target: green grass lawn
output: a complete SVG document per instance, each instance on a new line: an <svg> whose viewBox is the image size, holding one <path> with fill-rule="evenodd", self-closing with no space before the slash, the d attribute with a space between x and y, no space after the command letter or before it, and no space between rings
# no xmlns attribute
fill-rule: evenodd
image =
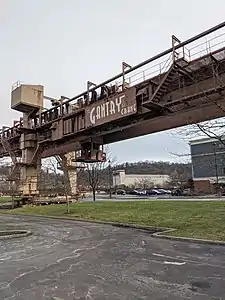
<svg viewBox="0 0 225 300"><path fill-rule="evenodd" d="M71 211L70 215L65 214L66 209L66 205L55 205L19 208L14 210L2 211L3 213L32 214L48 216L68 217L74 219L100 220L105 221L128 223L152 226L177 228L177 231L171 234L180 236L200 238L221 240L225 241L225 202L213 201L202 202L174 201L144 201L108 202L103 201L94 203L89 202L70 205Z"/></svg>
<svg viewBox="0 0 225 300"><path fill-rule="evenodd" d="M0 204L3 203L8 203L12 201L12 197L10 196L1 196L0 199ZM17 196L13 199L17 200L22 198L18 196Z"/></svg>
<svg viewBox="0 0 225 300"><path fill-rule="evenodd" d="M1 197L0 198L0 205L2 203L6 203L11 202L11 196L3 196Z"/></svg>

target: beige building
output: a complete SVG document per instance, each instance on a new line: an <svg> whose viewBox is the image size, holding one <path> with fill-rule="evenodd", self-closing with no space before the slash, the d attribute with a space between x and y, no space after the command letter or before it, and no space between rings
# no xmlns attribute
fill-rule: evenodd
<svg viewBox="0 0 225 300"><path fill-rule="evenodd" d="M124 185L127 186L134 186L143 185L155 187L163 187L170 181L170 177L169 175L151 174L127 174L126 175L125 170L117 170L113 172L113 187L118 186Z"/></svg>

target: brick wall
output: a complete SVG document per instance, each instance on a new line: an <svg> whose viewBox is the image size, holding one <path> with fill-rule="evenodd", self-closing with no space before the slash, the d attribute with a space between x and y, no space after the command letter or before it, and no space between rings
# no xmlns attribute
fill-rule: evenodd
<svg viewBox="0 0 225 300"><path fill-rule="evenodd" d="M194 190L196 193L205 194L209 194L214 192L214 190L213 186L210 182L209 180L197 180L195 181L194 182Z"/></svg>

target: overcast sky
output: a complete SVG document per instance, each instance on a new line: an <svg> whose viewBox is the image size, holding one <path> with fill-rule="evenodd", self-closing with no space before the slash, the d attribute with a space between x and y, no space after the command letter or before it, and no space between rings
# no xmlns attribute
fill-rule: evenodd
<svg viewBox="0 0 225 300"><path fill-rule="evenodd" d="M225 0L204 1L206 0L173 1L161 0L156 1L146 0L44 0L0 0L0 95L1 107L0 114L1 125L11 125L13 119L19 118L19 113L10 110L10 92L12 84L18 80L32 84L43 84L45 88L45 94L56 98L62 95L71 97L85 90L87 80L98 83L120 72L122 60L134 65L170 47L171 43L170 36L174 34L184 40L223 21L225 16ZM171 132L164 132L114 144L111 148L119 161L152 160L169 160L176 158L169 153L184 153L188 151L188 144Z"/></svg>

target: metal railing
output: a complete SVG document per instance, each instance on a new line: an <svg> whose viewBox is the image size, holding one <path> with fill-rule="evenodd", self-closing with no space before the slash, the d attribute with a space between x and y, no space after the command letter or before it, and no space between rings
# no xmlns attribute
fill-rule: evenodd
<svg viewBox="0 0 225 300"><path fill-rule="evenodd" d="M178 55L177 59L182 58L189 62L209 54L219 49L225 48L225 22L224 22L212 28L190 39L180 43L175 48L171 48L133 67L127 71L123 74L122 73L100 84L95 87L90 89L90 93L94 89L98 91L104 85L121 85L123 82L123 75L125 76L125 82L132 86L149 79L154 78L164 73L168 70L172 63L172 51L175 50ZM45 121L45 116L50 113L57 109L59 112L58 117L66 114L66 110L62 110L62 106L58 105L58 107L52 108L40 114L39 126L49 122L50 121ZM75 104L87 93L87 91L65 101L62 105ZM22 83L18 82L17 85L18 86ZM6 129L5 131L10 131L10 129Z"/></svg>
<svg viewBox="0 0 225 300"><path fill-rule="evenodd" d="M189 49L190 56L191 60L194 60L206 55L207 55L215 51L224 47L225 47L225 30L222 30L224 31L214 36L211 35L211 36L205 38L205 41L202 42L191 46Z"/></svg>
<svg viewBox="0 0 225 300"><path fill-rule="evenodd" d="M225 29L223 29L223 32L215 36L210 37L203 42L197 43L199 44L194 43L182 48L178 49L179 51L175 50L178 54L177 59L183 59L189 63L194 60L198 59L215 51L221 49L225 47ZM136 73L132 73L127 79L130 85L131 86L135 85L146 80L153 78L162 74L163 73L167 72L170 67L172 63L172 53L167 58L162 61L158 62L150 63Z"/></svg>
<svg viewBox="0 0 225 300"><path fill-rule="evenodd" d="M198 59L215 51L221 48L225 47L225 29L224 27L218 31L220 32L214 32L204 37L197 40L197 44L196 41L192 42L186 46L184 46L175 50L177 55L175 59L183 59L187 62L190 62L194 60ZM159 58L138 68L133 71L129 71L129 75L125 75L125 82L129 84L130 87L149 79L152 79L162 74L166 73L172 64L173 60L173 55L174 54L170 53ZM113 81L109 82L110 85L122 86L123 80L122 81L122 74L119 78ZM76 97L73 101L77 101Z"/></svg>
<svg viewBox="0 0 225 300"><path fill-rule="evenodd" d="M12 86L12 91L13 91L17 88L21 86L21 85L24 83L20 81L16 81Z"/></svg>

